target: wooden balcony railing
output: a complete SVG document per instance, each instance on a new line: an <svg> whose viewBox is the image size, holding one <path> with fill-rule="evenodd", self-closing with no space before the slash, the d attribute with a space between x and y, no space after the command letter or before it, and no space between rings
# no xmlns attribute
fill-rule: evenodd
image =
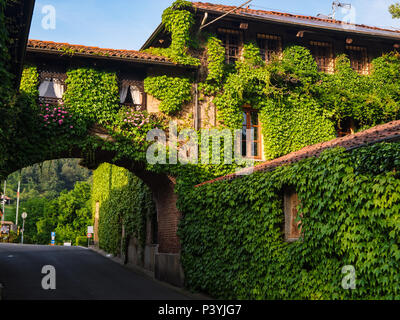
<svg viewBox="0 0 400 320"><path fill-rule="evenodd" d="M57 98L43 97L39 97L39 103L43 104L54 105L61 105L63 101L61 98Z"/></svg>
<svg viewBox="0 0 400 320"><path fill-rule="evenodd" d="M145 106L140 104L127 103L123 103L119 105L123 106L133 108L137 111L145 111L146 109L146 107Z"/></svg>

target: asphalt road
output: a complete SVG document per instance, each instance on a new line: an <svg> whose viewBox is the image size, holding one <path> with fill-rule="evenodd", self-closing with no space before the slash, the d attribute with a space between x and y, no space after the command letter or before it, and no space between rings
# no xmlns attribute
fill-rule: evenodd
<svg viewBox="0 0 400 320"><path fill-rule="evenodd" d="M87 249L76 247L60 247L0 244L0 282L4 285L3 300L188 300L188 297L168 287L122 266L105 257ZM42 285L42 279L47 275L42 273L42 268L46 265L54 266L56 271L56 290L43 290Z"/></svg>

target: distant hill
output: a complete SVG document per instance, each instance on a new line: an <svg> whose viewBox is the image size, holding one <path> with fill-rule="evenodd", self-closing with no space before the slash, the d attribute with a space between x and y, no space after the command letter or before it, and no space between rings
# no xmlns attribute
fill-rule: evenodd
<svg viewBox="0 0 400 320"><path fill-rule="evenodd" d="M21 194L20 192L21 201L24 201L35 198L46 198L50 200L57 198L63 190L72 191L76 182L83 181L87 181L91 182L92 172L85 168L79 166L79 159L63 159L61 160L48 161L31 167L25 168L21 171ZM15 204L18 182L20 172L15 172L7 178L7 188L6 195L13 199ZM3 192L3 184L0 188Z"/></svg>

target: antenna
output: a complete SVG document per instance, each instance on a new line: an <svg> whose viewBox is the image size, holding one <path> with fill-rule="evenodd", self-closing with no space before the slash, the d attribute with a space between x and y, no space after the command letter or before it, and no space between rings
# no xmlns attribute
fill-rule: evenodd
<svg viewBox="0 0 400 320"><path fill-rule="evenodd" d="M329 15L322 14L318 14L317 17L323 19L335 19L337 9L340 8L344 8L348 10L352 9L352 5L350 4L334 1L332 4L332 13Z"/></svg>
<svg viewBox="0 0 400 320"><path fill-rule="evenodd" d="M337 9L340 8L344 8L348 10L349 10L353 7L352 6L351 4L343 3L336 1L335 0L332 4L332 13L331 18L335 20L336 12Z"/></svg>
<svg viewBox="0 0 400 320"><path fill-rule="evenodd" d="M215 22L232 13L243 7L253 1L254 0L248 0L248 1L237 7L236 7L223 15L206 24L201 26L200 29L200 30ZM204 22L206 21L204 20L203 20Z"/></svg>

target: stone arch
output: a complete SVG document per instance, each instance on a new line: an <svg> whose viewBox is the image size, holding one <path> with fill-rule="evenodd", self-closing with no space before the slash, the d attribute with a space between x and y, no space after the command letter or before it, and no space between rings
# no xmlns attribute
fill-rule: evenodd
<svg viewBox="0 0 400 320"><path fill-rule="evenodd" d="M184 282L184 277L182 268L180 262L180 253L181 247L179 239L177 235L178 225L181 215L177 207L177 195L174 190L176 182L175 178L166 174L161 174L148 171L144 162L136 161L126 158L115 159L118 154L114 151L105 151L100 148L93 151L90 161L85 157L87 156L84 151L78 148L74 148L66 152L39 160L24 164L28 166L42 161L72 158L82 159L81 164L90 169L95 169L102 163L109 163L127 169L139 178L149 187L152 192L154 201L156 205L157 217L157 227L158 249L154 253L154 273L156 278L160 280L165 281L177 286L183 286ZM106 141L106 135L100 137ZM13 172L22 168L14 168ZM98 131L95 135L100 138Z"/></svg>

